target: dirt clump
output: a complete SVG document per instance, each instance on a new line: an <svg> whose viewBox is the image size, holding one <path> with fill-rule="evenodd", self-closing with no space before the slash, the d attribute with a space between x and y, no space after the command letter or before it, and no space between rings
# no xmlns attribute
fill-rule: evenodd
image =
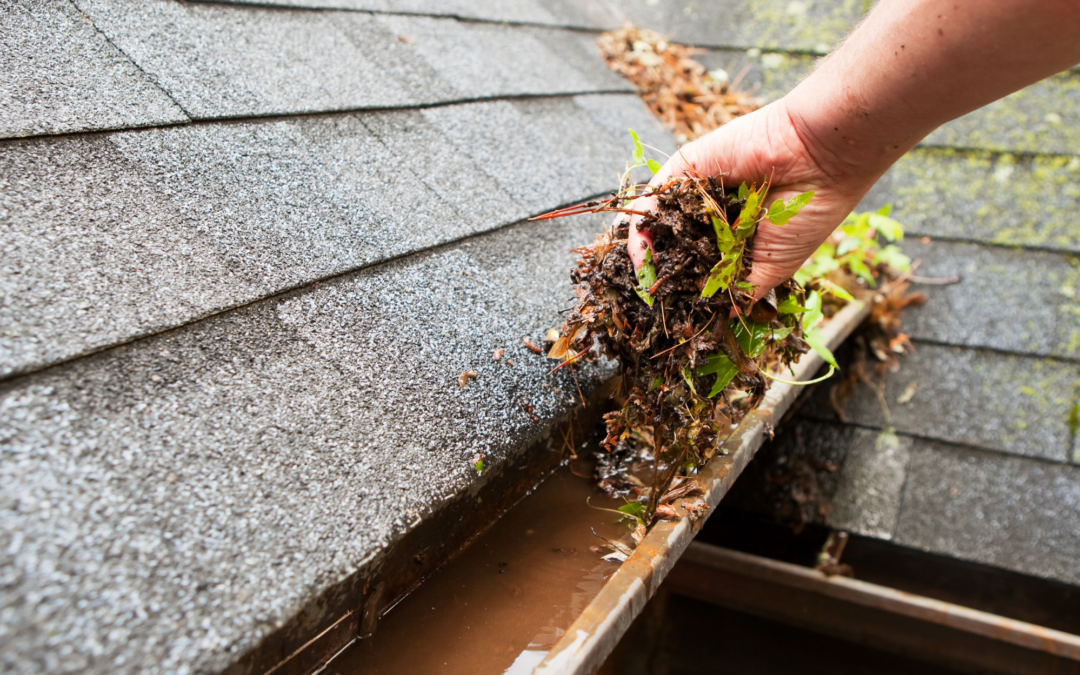
<svg viewBox="0 0 1080 675"><path fill-rule="evenodd" d="M606 415L607 435L603 445L612 450L626 442L651 445L655 463L653 485L648 490L648 514L655 512L662 494L680 470L692 470L712 458L738 422L761 402L776 368L787 367L809 350L800 317L807 311L805 290L792 279L756 302L753 287L745 280L752 267L746 255L761 218L787 221L779 213L786 207L791 215L810 199L810 193L766 211L761 206L768 188L743 185L737 190L725 190L721 177L687 177L670 180L660 188L637 188L636 197L647 193L656 197L656 209L643 214L637 228L650 232L652 243L641 269L635 272L628 249L629 224L619 219L591 245L577 249L580 259L572 275L578 298L548 356L567 360L613 358L621 364L621 379L614 398L620 408ZM594 210L633 211L629 188Z"/></svg>

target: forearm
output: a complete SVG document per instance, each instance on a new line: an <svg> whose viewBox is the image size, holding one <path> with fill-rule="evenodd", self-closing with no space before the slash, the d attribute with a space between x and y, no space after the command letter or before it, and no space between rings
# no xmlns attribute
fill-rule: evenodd
<svg viewBox="0 0 1080 675"><path fill-rule="evenodd" d="M872 183L894 162L939 125L1080 62L1080 4L1074 0L881 0L860 27L782 102L801 139L824 170L838 182Z"/></svg>

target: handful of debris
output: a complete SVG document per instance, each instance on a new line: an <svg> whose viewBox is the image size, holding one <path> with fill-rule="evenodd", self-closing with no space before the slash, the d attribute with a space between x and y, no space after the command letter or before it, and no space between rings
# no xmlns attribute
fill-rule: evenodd
<svg viewBox="0 0 1080 675"><path fill-rule="evenodd" d="M652 242L641 268L635 271L627 247L629 224L624 217L599 236L594 244L577 249L580 259L572 275L578 298L548 356L569 362L609 357L619 360L622 373L615 397L620 409L606 415L607 437L603 443L610 449L629 438L651 444L656 466L646 512L653 515L666 488L681 469L693 469L712 458L738 422L761 402L771 379L816 345L815 327L822 317L820 294L808 295L796 280L789 280L760 300L754 300L754 287L745 280L751 269L746 255L762 218L783 226L813 197L812 191L763 209L769 184L726 190L720 177L691 176L672 179L657 188L629 185L630 168L646 163L635 133L635 161L624 175L623 188L613 198L547 214L542 219L590 211L633 212L633 202L644 196L656 196L656 210L644 214L637 227L650 233Z"/></svg>

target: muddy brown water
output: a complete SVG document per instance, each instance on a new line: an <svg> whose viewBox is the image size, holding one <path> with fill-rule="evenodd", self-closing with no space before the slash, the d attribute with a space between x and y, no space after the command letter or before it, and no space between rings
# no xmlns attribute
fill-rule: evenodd
<svg viewBox="0 0 1080 675"><path fill-rule="evenodd" d="M590 529L611 540L628 541L628 526L615 523L617 516L588 506L614 509L624 503L601 494L591 480L575 476L566 466L555 471L530 495L516 505L473 544L380 619L375 634L352 645L327 665L324 674L333 675L438 673L448 675L523 675L530 673L619 566L600 558L611 551ZM574 469L582 474L582 466L575 463Z"/></svg>

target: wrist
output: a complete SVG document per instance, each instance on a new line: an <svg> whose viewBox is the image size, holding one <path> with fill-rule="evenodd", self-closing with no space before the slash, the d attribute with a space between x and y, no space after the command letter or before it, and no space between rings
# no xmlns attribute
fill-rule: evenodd
<svg viewBox="0 0 1080 675"><path fill-rule="evenodd" d="M778 101L779 113L786 116L794 134L802 145L805 152L818 168L825 186L864 193L905 153L916 144L921 136L906 142L869 139L858 135L858 128L839 106L831 105L827 98L806 95L797 89Z"/></svg>

